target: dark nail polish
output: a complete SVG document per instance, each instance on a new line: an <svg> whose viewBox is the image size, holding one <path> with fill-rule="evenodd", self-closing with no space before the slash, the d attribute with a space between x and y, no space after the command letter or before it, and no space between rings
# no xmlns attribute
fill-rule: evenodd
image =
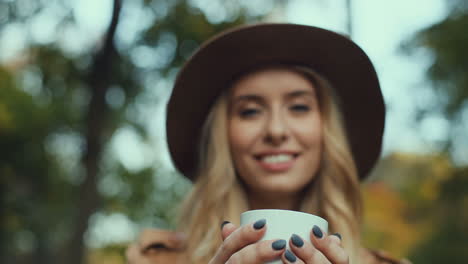
<svg viewBox="0 0 468 264"><path fill-rule="evenodd" d="M262 219L257 221L253 224L254 229L258 230L263 228L264 227L266 223L266 219Z"/></svg>
<svg viewBox="0 0 468 264"><path fill-rule="evenodd" d="M342 237L340 233L334 233L333 235L337 236L341 241L342 239Z"/></svg>
<svg viewBox="0 0 468 264"><path fill-rule="evenodd" d="M315 237L319 238L319 239L323 237L323 233L319 227L315 225L314 226L312 230Z"/></svg>
<svg viewBox="0 0 468 264"><path fill-rule="evenodd" d="M295 246L300 248L301 247L305 244L304 243L303 241L298 235L294 234L291 237L292 242Z"/></svg>
<svg viewBox="0 0 468 264"><path fill-rule="evenodd" d="M296 257L291 251L287 250L286 250L285 254L285 258L290 262L295 262L297 258Z"/></svg>
<svg viewBox="0 0 468 264"><path fill-rule="evenodd" d="M223 221L223 223L221 225L221 231L225 225L231 222L227 221Z"/></svg>
<svg viewBox="0 0 468 264"><path fill-rule="evenodd" d="M284 249L286 245L286 241L284 240L278 240L272 243L272 248L275 250L280 250Z"/></svg>

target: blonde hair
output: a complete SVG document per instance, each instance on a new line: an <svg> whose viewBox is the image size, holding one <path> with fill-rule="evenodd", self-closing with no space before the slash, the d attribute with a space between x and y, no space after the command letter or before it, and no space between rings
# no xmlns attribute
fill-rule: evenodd
<svg viewBox="0 0 468 264"><path fill-rule="evenodd" d="M238 225L240 214L249 209L245 192L237 179L229 148L227 128L228 102L227 93L223 93L213 106L203 127L199 148L199 166L196 176L196 181L191 192L183 203L179 223L180 229L188 235L187 258L194 264L208 263L210 259L215 253L221 242L221 234L220 225L225 219ZM330 233L338 232L344 237L342 242L350 257L351 263L357 263L360 246L360 226L362 206L357 172L347 139L337 101L330 84L318 74L308 68L300 67L281 67L301 74L312 82L316 88L321 111L323 125L323 154L320 169L312 184L308 186L300 208L301 211L316 214L328 220Z"/></svg>

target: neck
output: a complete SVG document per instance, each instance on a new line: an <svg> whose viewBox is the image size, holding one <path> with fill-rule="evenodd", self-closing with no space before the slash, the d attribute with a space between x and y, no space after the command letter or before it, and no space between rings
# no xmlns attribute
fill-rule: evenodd
<svg viewBox="0 0 468 264"><path fill-rule="evenodd" d="M296 211L300 209L300 202L302 199L302 194L296 194L294 195L289 193L285 194L271 193L266 193L255 191L248 191L248 198L249 206L251 210L260 209L277 209L292 210L296 210Z"/></svg>

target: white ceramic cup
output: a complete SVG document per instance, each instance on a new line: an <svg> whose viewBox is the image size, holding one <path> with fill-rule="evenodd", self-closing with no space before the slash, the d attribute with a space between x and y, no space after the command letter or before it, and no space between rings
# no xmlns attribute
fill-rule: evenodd
<svg viewBox="0 0 468 264"><path fill-rule="evenodd" d="M323 232L328 232L328 222L324 219L318 216L306 213L296 211L272 209L263 209L259 210L255 210L247 211L241 214L240 222L242 226L253 223L261 219L266 219L266 232L261 240L279 239L283 239L287 241L287 248L289 248L289 240L293 234L297 234L306 241L310 242L310 233L314 225L319 226ZM283 262L279 259L267 263L270 264L280 264Z"/></svg>

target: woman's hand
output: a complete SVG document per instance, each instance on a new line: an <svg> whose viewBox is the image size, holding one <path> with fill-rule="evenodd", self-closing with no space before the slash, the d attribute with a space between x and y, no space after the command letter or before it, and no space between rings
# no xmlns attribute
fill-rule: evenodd
<svg viewBox="0 0 468 264"><path fill-rule="evenodd" d="M285 252L286 242L285 240L273 240L259 241L265 233L267 226L266 221L263 219L257 221L254 223L237 228L236 226L228 222L223 224L222 229L222 234L223 242L217 251L214 257L210 260L209 264L262 264L280 257Z"/></svg>
<svg viewBox="0 0 468 264"><path fill-rule="evenodd" d="M349 264L349 257L341 245L341 238L339 234L331 235L324 234L320 228L316 226L314 226L310 234L310 239L312 243L307 242L297 235L293 235L290 240L289 243L292 252L288 250L282 255L283 263L308 264Z"/></svg>
<svg viewBox="0 0 468 264"><path fill-rule="evenodd" d="M341 246L341 238L338 234L332 235L324 234L320 228L315 225L311 231L310 236L311 243L307 242L297 235L293 235L289 242L291 250L285 250L286 240L275 240L259 241L265 233L267 227L265 220L260 220L255 223L238 228L231 223L225 223L222 227L222 233L223 243L218 249L215 255L208 264L235 264L239 263L246 264L262 264L280 257L284 263L311 264L349 264L349 258L347 254Z"/></svg>

